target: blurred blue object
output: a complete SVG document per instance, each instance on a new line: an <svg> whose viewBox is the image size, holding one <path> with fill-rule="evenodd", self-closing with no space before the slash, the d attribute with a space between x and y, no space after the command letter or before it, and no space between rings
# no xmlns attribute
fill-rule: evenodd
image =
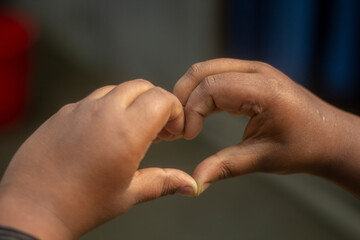
<svg viewBox="0 0 360 240"><path fill-rule="evenodd" d="M359 97L359 74L360 60L359 56L360 28L360 0L338 0L328 1L296 0L292 1L282 0L271 1L267 0L228 0L226 7L226 42L228 56L244 59L254 59L267 62L279 69L296 81L338 105L358 107Z"/></svg>
<svg viewBox="0 0 360 240"><path fill-rule="evenodd" d="M294 1L280 0L275 2L276 3L273 8L269 7L274 4L268 5L269 15L269 19L265 23L266 37L263 38L265 47L265 51L264 53L266 62L271 62L274 66L287 71L291 77L305 85L309 85L307 77L310 69L309 62L313 45L312 38L315 28L314 24L316 7L313 0L308 0Z"/></svg>
<svg viewBox="0 0 360 240"><path fill-rule="evenodd" d="M354 0L344 0L340 1L334 1L333 13L330 17L329 25L331 29L328 40L326 43L326 50L324 56L324 76L327 82L326 89L328 91L333 95L340 97L347 94L355 89L356 83L359 79L355 79L359 67L359 57L357 53L359 50L360 36L359 32L360 28L360 16L359 18L360 1Z"/></svg>

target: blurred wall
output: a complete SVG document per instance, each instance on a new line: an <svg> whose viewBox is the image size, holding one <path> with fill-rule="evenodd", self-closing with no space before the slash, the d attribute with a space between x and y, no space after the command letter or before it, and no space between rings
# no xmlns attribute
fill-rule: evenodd
<svg viewBox="0 0 360 240"><path fill-rule="evenodd" d="M170 89L176 80L192 63L213 57L216 51L218 38L217 34L218 11L216 1L167 1L163 0L149 1L120 1L116 0L96 1L83 0L77 1L66 0L62 1L31 1L21 0L21 5L25 6L39 17L43 35L55 51L79 67L95 72L117 74L122 75L122 80L134 78L147 78Z"/></svg>

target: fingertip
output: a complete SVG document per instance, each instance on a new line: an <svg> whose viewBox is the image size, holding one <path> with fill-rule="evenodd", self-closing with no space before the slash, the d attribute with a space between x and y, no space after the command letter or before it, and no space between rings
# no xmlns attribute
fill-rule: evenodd
<svg viewBox="0 0 360 240"><path fill-rule="evenodd" d="M202 178L201 178L199 174L198 167L196 167L192 176L194 179L197 185L197 191L195 195L195 196L199 196L204 192L206 188L203 187L207 187L204 182Z"/></svg>
<svg viewBox="0 0 360 240"><path fill-rule="evenodd" d="M199 114L194 112L188 111L187 115L186 113L186 118L184 130L184 139L188 140L192 140L193 139L200 133L203 126L204 118Z"/></svg>
<svg viewBox="0 0 360 240"><path fill-rule="evenodd" d="M182 105L177 97L170 93L169 94L170 98L172 101L171 105L169 105L170 111L170 115L168 121L160 133L161 134L176 136L182 135L184 130L184 122L185 117L184 110Z"/></svg>
<svg viewBox="0 0 360 240"><path fill-rule="evenodd" d="M205 159L197 165L192 175L192 176L195 180L197 184L198 189L197 196L198 196L204 192L212 183L220 179L221 179L221 169L217 166L219 166L218 158L213 155Z"/></svg>
<svg viewBox="0 0 360 240"><path fill-rule="evenodd" d="M186 140L191 140L195 138L196 136L192 134L190 134L184 133L183 138Z"/></svg>
<svg viewBox="0 0 360 240"><path fill-rule="evenodd" d="M182 113L178 113L178 115L173 119L169 121L168 122L162 131L166 131L167 134L178 136L178 135L182 135L184 131L184 125L185 127L184 120L184 116L183 111Z"/></svg>
<svg viewBox="0 0 360 240"><path fill-rule="evenodd" d="M210 185L210 183L204 183L200 181L196 180L197 184L197 192L195 194L196 197L200 196Z"/></svg>
<svg viewBox="0 0 360 240"><path fill-rule="evenodd" d="M198 191L198 187L196 182L193 177L188 174L187 173L177 169L163 169L167 172L168 176L168 181L167 186L172 186L175 190L175 194L192 197L192 196L196 196L196 194ZM172 192L169 188L168 191L170 193Z"/></svg>
<svg viewBox="0 0 360 240"><path fill-rule="evenodd" d="M177 190L175 194L181 195L184 196L188 196L190 197L195 195L196 194L195 190L191 187L187 186L183 187L182 187Z"/></svg>
<svg viewBox="0 0 360 240"><path fill-rule="evenodd" d="M185 140L191 140L197 137L200 131L201 130L190 129L192 128L187 128L186 130L185 128L184 136L183 134Z"/></svg>
<svg viewBox="0 0 360 240"><path fill-rule="evenodd" d="M265 150L262 148L258 148L255 152L253 144L250 148L248 145L237 145L228 147L207 158L198 164L193 173L192 176L196 181L198 186L198 190L197 195L199 195L203 192L213 183L220 180L242 175L258 171L260 166L260 160L262 156L261 152Z"/></svg>
<svg viewBox="0 0 360 240"><path fill-rule="evenodd" d="M184 196L192 197L197 196L199 189L198 191L198 186L195 180L190 176L188 177L190 177L188 182L185 186L178 188L176 192L174 193L176 194Z"/></svg>
<svg viewBox="0 0 360 240"><path fill-rule="evenodd" d="M173 89L173 94L178 98L182 105L183 106L185 106L187 102L191 92L193 90L192 88L188 86L187 82L186 75L183 75L178 81L175 85Z"/></svg>
<svg viewBox="0 0 360 240"><path fill-rule="evenodd" d="M171 141L178 139L182 137L182 134L173 134L169 132L165 127L158 135L156 139L157 140L162 141L160 140Z"/></svg>
<svg viewBox="0 0 360 240"><path fill-rule="evenodd" d="M183 106L184 106L183 100L180 93L179 83L177 82L173 88L172 93L176 96Z"/></svg>

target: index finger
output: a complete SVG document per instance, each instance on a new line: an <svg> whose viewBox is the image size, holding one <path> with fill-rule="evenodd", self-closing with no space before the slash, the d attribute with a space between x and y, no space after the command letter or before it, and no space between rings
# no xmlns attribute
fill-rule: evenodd
<svg viewBox="0 0 360 240"><path fill-rule="evenodd" d="M273 89L271 81L265 81L262 77L257 74L240 73L236 72L234 73L227 73L219 74L207 77L191 92L185 107L185 114L186 116L184 138L187 139L191 139L197 136L200 132L202 128L204 119L211 114L218 111L226 111L234 114L245 115L252 117L261 113L267 107L273 96Z"/></svg>
<svg viewBox="0 0 360 240"><path fill-rule="evenodd" d="M260 71L264 68L266 64L254 61L240 60L236 59L224 58L220 58L197 63L191 66L188 70L178 81L175 85L173 91L174 95L176 95L184 106L185 106L191 93L199 84L203 79L209 76L229 72L255 73Z"/></svg>

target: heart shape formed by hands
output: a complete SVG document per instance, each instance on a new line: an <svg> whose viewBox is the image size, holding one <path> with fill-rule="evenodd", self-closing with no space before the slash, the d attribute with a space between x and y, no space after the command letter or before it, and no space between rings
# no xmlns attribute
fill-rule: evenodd
<svg viewBox="0 0 360 240"><path fill-rule="evenodd" d="M264 63L231 59L216 59L193 65L177 83L172 94L144 80L134 80L115 86L108 86L98 89L79 102L66 105L41 126L17 151L0 183L0 223L26 230L43 239L59 239L74 239L98 225L119 215L136 204L175 192L187 195L199 195L214 181L257 171L281 173L304 172L331 178L331 173L339 173L330 166L339 166L338 159L344 160L344 153L358 153L356 134L344 134L358 128L358 119L327 104L274 68ZM232 114L249 116L250 120L245 130L242 142L224 149L202 161L195 169L192 177L181 170L154 168L139 169L139 165L152 142L161 139L171 140L181 137L192 140L202 129L204 120L209 114L225 110ZM358 172L345 169L346 177L332 177L347 186L354 186L350 179L358 179ZM20 216L31 216L34 222L15 217L21 212ZM335 127L329 130L328 126L347 126L346 130ZM2 216L15 216L10 219Z"/></svg>

